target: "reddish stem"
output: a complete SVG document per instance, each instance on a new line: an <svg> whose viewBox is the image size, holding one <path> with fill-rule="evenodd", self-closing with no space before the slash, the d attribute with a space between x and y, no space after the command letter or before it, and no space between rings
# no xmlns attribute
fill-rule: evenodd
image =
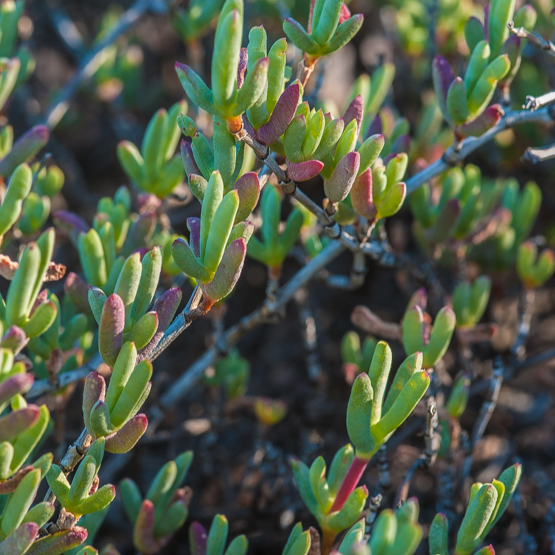
<svg viewBox="0 0 555 555"><path fill-rule="evenodd" d="M359 458L355 456L347 473L343 481L329 513L337 512L342 509L349 496L356 488L368 464L369 460Z"/></svg>

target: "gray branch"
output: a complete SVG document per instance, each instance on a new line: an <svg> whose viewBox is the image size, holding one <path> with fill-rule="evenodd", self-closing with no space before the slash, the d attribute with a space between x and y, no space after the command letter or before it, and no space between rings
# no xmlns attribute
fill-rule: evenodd
<svg viewBox="0 0 555 555"><path fill-rule="evenodd" d="M65 86L58 94L44 116L42 123L52 129L58 124L69 108L69 102L77 90L81 83L89 79L94 75L102 61L102 52L133 25L149 10L155 7L162 0L137 0L119 19L117 23L88 53L83 59L79 67Z"/></svg>
<svg viewBox="0 0 555 555"><path fill-rule="evenodd" d="M407 194L409 194L438 175L461 162L473 152L491 140L498 134L507 129L525 123L537 123L551 125L554 123L554 118L548 106L535 111L524 110L520 111L507 112L497 125L492 128L480 137L469 137L465 139L460 143L451 147L447 150L442 158L431 164L423 170L407 180Z"/></svg>

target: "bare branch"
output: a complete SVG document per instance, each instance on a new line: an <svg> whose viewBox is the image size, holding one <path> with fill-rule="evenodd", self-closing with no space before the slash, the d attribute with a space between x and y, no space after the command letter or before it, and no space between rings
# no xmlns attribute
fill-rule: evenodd
<svg viewBox="0 0 555 555"><path fill-rule="evenodd" d="M555 158L555 145L553 145L543 148L528 148L525 153L522 157L522 160L529 163L535 164L549 160Z"/></svg>
<svg viewBox="0 0 555 555"><path fill-rule="evenodd" d="M91 78L97 70L102 62L102 57L101 55L105 48L113 44L118 37L125 32L150 9L161 2L159 0L137 0L118 20L117 24L95 45L83 59L81 64L72 77L56 97L52 104L48 109L43 119L42 123L52 129L58 124L67 111L69 106L69 102L82 82Z"/></svg>
<svg viewBox="0 0 555 555"><path fill-rule="evenodd" d="M555 57L555 45L551 42L545 39L536 31L531 32L527 30L524 27L516 28L515 29L514 22L509 22L507 25L511 33L521 38L525 38L526 39L533 44L545 51L550 55Z"/></svg>
<svg viewBox="0 0 555 555"><path fill-rule="evenodd" d="M465 139L457 145L451 147L447 150L442 158L431 164L423 170L407 180L407 194L409 194L438 175L461 162L473 152L491 140L498 134L505 130L524 123L539 123L550 125L554 124L554 117L548 106L535 111L524 110L520 111L507 112L497 125L496 125L480 137L470 137Z"/></svg>

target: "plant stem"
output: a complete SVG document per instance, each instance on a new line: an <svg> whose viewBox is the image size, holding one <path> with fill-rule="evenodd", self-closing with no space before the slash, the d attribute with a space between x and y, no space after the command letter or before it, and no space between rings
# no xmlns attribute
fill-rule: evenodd
<svg viewBox="0 0 555 555"><path fill-rule="evenodd" d="M332 551L336 535L336 533L329 529L323 529L322 534L322 538L320 548L320 555L328 555Z"/></svg>
<svg viewBox="0 0 555 555"><path fill-rule="evenodd" d="M341 510L350 495L356 488L370 460L371 459L362 459L356 456L355 456L338 492L333 504L329 512L332 513Z"/></svg>
<svg viewBox="0 0 555 555"><path fill-rule="evenodd" d="M526 110L509 112L493 127L481 136L476 138L472 137L467 138L457 145L448 148L443 157L425 168L406 181L407 194L409 194L438 175L461 162L470 154L488 142L501 132L520 124L529 123L536 123L553 124L554 118L553 114L549 106L534 111Z"/></svg>

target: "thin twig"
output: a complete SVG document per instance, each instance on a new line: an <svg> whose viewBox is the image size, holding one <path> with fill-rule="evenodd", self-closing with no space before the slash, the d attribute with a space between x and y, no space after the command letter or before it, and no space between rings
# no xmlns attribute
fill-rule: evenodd
<svg viewBox="0 0 555 555"><path fill-rule="evenodd" d="M58 94L52 104L48 109L43 119L42 123L52 129L58 124L67 111L69 106L69 102L82 82L91 78L97 70L102 60L102 53L104 49L114 43L117 38L127 30L150 9L162 0L137 0L118 20L117 24L94 46L83 59L79 67L65 86Z"/></svg>
<svg viewBox="0 0 555 555"><path fill-rule="evenodd" d="M161 397L158 412L151 421L150 427L156 427L156 424L162 416L162 411L171 407L187 393L192 386L203 374L206 369L216 361L220 353L224 352L238 341L249 331L267 322L269 316L275 314L289 302L297 290L303 287L323 268L343 252L344 246L338 242L334 241L329 244L313 259L305 266L278 291L275 302L271 303L267 301L257 310L243 318L236 324L223 333L217 346L207 350L187 371L185 371Z"/></svg>
<svg viewBox="0 0 555 555"><path fill-rule="evenodd" d="M531 32L527 30L523 27L515 28L514 22L509 22L508 27L511 33L521 38L525 38L526 39L548 53L550 55L555 57L555 45L551 42L545 39L536 31Z"/></svg>
<svg viewBox="0 0 555 555"><path fill-rule="evenodd" d="M364 283L368 269L366 263L366 258L362 252L355 252L353 258L353 262L349 276L332 274L323 274L324 281L328 287L348 291L358 290Z"/></svg>
<svg viewBox="0 0 555 555"><path fill-rule="evenodd" d="M201 294L200 288L196 287L187 304L184 310L177 316L169 327L149 358L151 361L157 358L163 350L169 346L193 321L205 313L197 309ZM31 389L25 396L29 399L35 398L47 393L61 389L70 384L83 379L92 371L97 369L99 365L103 362L101 356L97 353L92 358L79 368L64 373L59 375L55 383L47 379L35 381Z"/></svg>
<svg viewBox="0 0 555 555"><path fill-rule="evenodd" d="M534 309L535 293L533 289L523 291L520 303L519 323L518 328L517 337L511 348L511 356L515 359L520 361L524 359L526 352L526 341L530 332L530 327Z"/></svg>
<svg viewBox="0 0 555 555"><path fill-rule="evenodd" d="M322 370L319 359L319 353L317 335L316 322L309 305L308 293L306 288L300 288L295 295L294 298L297 304L299 320L301 325L301 331L305 348L305 359L309 378L313 381L317 381L321 374Z"/></svg>
<svg viewBox="0 0 555 555"><path fill-rule="evenodd" d="M544 148L533 148L531 147L526 150L524 155L522 156L522 160L529 163L534 164L540 163L555 158L555 145L551 145Z"/></svg>
<svg viewBox="0 0 555 555"><path fill-rule="evenodd" d="M152 353L148 358L152 361L156 359L161 353L164 350L197 318L205 314L203 310L197 309L203 292L197 284L185 308L173 321L165 332L164 335Z"/></svg>
<svg viewBox="0 0 555 555"><path fill-rule="evenodd" d="M529 357L521 361L516 362L515 364L511 366L511 370L515 372L519 371L527 367L534 366L534 365L549 361L555 357L555 348L553 348Z"/></svg>
<svg viewBox="0 0 555 555"><path fill-rule="evenodd" d="M443 157L430 165L412 177L408 179L406 183L407 189L407 194L409 194L438 175L452 167L457 165L473 152L491 140L498 134L507 129L525 123L543 123L551 126L554 122L554 117L549 106L535 111L524 110L520 111L507 112L497 125L496 125L480 137L470 137L465 139L458 145L450 147L445 153Z"/></svg>
<svg viewBox="0 0 555 555"><path fill-rule="evenodd" d="M373 526L377 516L377 513L381 505L383 498L382 494L377 494L379 495L374 496L369 499L368 509L368 513L366 517L365 530L365 540L367 541L370 537L372 532Z"/></svg>
<svg viewBox="0 0 555 555"><path fill-rule="evenodd" d="M488 399L484 401L479 414L472 431L468 447L461 474L460 486L464 487L466 480L470 473L472 462L474 448L483 435L496 406L504 376L505 368L500 357L497 357L494 362L493 375L490 381L490 386Z"/></svg>
<svg viewBox="0 0 555 555"><path fill-rule="evenodd" d="M26 398L31 399L38 397L49 392L61 389L68 385L84 378L92 371L97 369L100 364L102 364L102 359L99 353L96 353L92 358L79 368L58 375L56 384L52 384L48 379L39 380L35 381L30 391L26 394Z"/></svg>
<svg viewBox="0 0 555 555"><path fill-rule="evenodd" d="M526 101L523 107L524 109L532 111L536 110L542 107L546 106L555 102L555 90L538 97L529 96L531 95L526 96Z"/></svg>
<svg viewBox="0 0 555 555"><path fill-rule="evenodd" d="M435 399L432 395L428 395L426 400L427 408L426 424L424 436L425 444L425 450L412 464L406 474L397 490L394 503L394 507L399 507L404 504L408 496L411 481L417 469L421 468L426 469L430 468L435 461L437 454L437 440L436 436L437 418L437 409Z"/></svg>
<svg viewBox="0 0 555 555"><path fill-rule="evenodd" d="M167 330L154 352L151 361L155 358L181 333L199 316L205 313L196 309L201 296L201 288L197 286L193 292L185 308L174 320ZM77 465L83 458L86 454L92 442L92 438L85 427L78 438L68 449L61 461L59 465L63 472L67 475L74 470ZM73 372L73 377L77 376L81 379L86 376L91 369L94 369L103 361L98 353L88 364ZM42 531L52 534L58 532L59 528L57 524L50 522L42 526ZM54 502L56 498L52 491L49 489L45 497L45 501ZM41 384L39 389L45 392L45 384ZM49 387L46 391L53 389L52 385L48 383ZM60 388L59 380L54 388ZM97 363L91 368L93 359ZM70 375L69 371L65 376ZM160 346L164 341L164 345Z"/></svg>

